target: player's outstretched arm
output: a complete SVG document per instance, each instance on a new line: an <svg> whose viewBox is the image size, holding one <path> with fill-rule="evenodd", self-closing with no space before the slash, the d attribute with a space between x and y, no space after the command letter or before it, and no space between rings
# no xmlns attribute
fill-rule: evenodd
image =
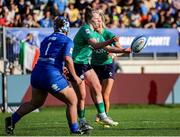
<svg viewBox="0 0 180 137"><path fill-rule="evenodd" d="M93 49L97 49L101 48L106 47L106 46L118 41L119 37L115 37L111 39L104 42L97 42L96 39L90 39L88 40L88 44L90 44Z"/></svg>
<svg viewBox="0 0 180 137"><path fill-rule="evenodd" d="M131 53L131 51L132 53L131 48L120 48L109 46L104 47L105 50L112 53Z"/></svg>

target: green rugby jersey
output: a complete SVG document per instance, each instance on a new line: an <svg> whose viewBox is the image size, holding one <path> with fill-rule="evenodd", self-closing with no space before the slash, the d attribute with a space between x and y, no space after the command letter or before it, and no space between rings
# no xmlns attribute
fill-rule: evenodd
<svg viewBox="0 0 180 137"><path fill-rule="evenodd" d="M90 45L89 46L88 41L89 39L98 37L99 34L96 31L92 30L88 24L86 24L82 26L79 30L75 36L74 41L73 39L74 43L74 47L73 51L72 56L74 62L80 64L89 64L90 62L91 57L92 53L92 49Z"/></svg>
<svg viewBox="0 0 180 137"><path fill-rule="evenodd" d="M111 64L113 61L112 57L107 54L109 54L106 50L102 49L98 49L94 51L93 51L92 55L91 64L94 65L100 65ZM112 39L115 35L111 32L106 29L104 29L102 33L103 34L98 34L100 35L106 40ZM102 42L104 41L99 41Z"/></svg>

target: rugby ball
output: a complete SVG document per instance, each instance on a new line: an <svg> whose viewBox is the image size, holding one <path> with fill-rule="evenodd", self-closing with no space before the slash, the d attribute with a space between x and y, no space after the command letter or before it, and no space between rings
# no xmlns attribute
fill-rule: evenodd
<svg viewBox="0 0 180 137"><path fill-rule="evenodd" d="M146 46L147 42L147 37L145 35L141 35L136 37L135 37L132 42L131 45L132 52L137 53L138 53Z"/></svg>

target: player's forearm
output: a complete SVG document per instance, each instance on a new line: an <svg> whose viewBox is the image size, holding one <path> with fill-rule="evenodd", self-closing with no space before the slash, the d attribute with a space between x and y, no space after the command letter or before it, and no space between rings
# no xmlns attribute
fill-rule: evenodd
<svg viewBox="0 0 180 137"><path fill-rule="evenodd" d="M97 49L106 47L106 46L111 44L117 41L118 39L116 36L115 38L108 40L104 42L98 42L94 39L90 39L88 42L92 47L93 49Z"/></svg>
<svg viewBox="0 0 180 137"><path fill-rule="evenodd" d="M108 46L109 47L105 47L104 49L109 52L114 53L130 53L132 51L125 49L127 48L120 48Z"/></svg>
<svg viewBox="0 0 180 137"><path fill-rule="evenodd" d="M124 50L121 48L114 47L108 46L109 47L105 47L104 49L109 52L114 53L123 53Z"/></svg>
<svg viewBox="0 0 180 137"><path fill-rule="evenodd" d="M71 58L67 58L69 59L66 59L66 64L68 68L69 71L75 80L78 76L76 74L74 67L74 64L72 59Z"/></svg>

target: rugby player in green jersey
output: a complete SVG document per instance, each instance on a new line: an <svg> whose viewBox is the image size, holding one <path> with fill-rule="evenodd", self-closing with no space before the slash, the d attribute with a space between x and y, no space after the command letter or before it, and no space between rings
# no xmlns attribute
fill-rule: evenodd
<svg viewBox="0 0 180 137"><path fill-rule="evenodd" d="M99 79L102 86L102 94L105 106L105 110L106 114L108 114L110 106L110 96L112 88L114 81L115 70L114 65L112 53L109 53L107 50L109 46L102 49L101 49L94 50L93 54L92 52L91 65L95 71ZM99 26L96 28L94 29L106 40L111 39L116 36L111 32L105 28L104 19L104 15L102 11L100 11L101 18L100 18L99 22ZM110 45L113 46L118 47L121 51L122 49L122 53L129 53L131 52L131 48L123 49L120 44L119 42L114 42L114 43ZM96 118L96 122L99 122L99 117L97 114ZM114 122L114 123L118 125L118 122Z"/></svg>
<svg viewBox="0 0 180 137"><path fill-rule="evenodd" d="M85 13L85 20L86 24L83 25L79 30L76 35L74 39L74 44L73 55L72 55L74 62L75 69L78 76L79 76L83 79L82 84L77 87L75 87L77 93L78 99L78 113L79 121L81 129L83 128L90 129L94 129L86 122L85 115L85 106L86 90L86 86L87 84L90 89L91 93L93 96L93 100L97 109L98 114L100 118L100 121L108 125L116 125L113 120L106 115L105 110L104 104L101 91L102 91L102 88L99 80L95 72L92 68L90 64L90 61L93 50L97 49L102 48L115 42L118 41L118 37L115 37L111 39L105 41L103 37L93 29L99 26L100 15L98 10L94 10L88 7L87 6ZM119 50L111 49L114 50L118 53L121 51L117 48ZM102 39L103 42L99 42L102 37L103 41Z"/></svg>

